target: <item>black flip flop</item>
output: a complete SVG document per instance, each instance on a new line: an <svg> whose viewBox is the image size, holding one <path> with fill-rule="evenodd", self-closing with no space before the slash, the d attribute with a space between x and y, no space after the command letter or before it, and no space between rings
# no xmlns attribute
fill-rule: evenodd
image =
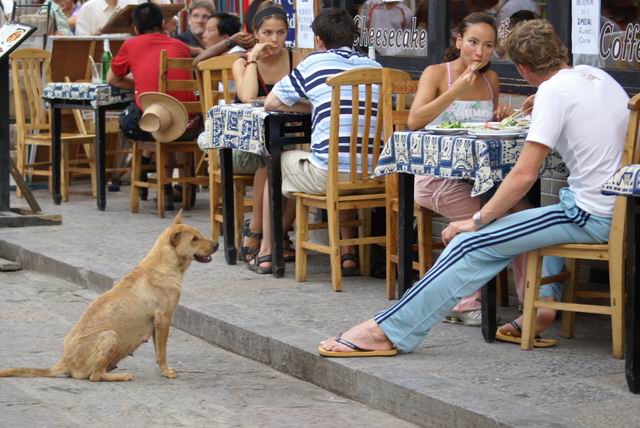
<svg viewBox="0 0 640 428"><path fill-rule="evenodd" d="M340 257L342 277L346 277L351 276L356 276L360 275L359 261L356 255L350 253L346 253ZM348 261L349 260L355 262L355 266L346 268L343 265L344 261Z"/></svg>

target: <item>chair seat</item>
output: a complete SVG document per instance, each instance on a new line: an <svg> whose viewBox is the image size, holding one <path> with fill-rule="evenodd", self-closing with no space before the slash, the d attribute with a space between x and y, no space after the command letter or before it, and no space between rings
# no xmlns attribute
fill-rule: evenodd
<svg viewBox="0 0 640 428"><path fill-rule="evenodd" d="M338 197L338 202L359 201L366 201L374 199L379 199L384 202L386 197L385 193L363 193L365 194L360 194L342 195ZM327 195L321 195L311 194L299 192L294 192L293 196L305 199L321 201L327 201Z"/></svg>
<svg viewBox="0 0 640 428"><path fill-rule="evenodd" d="M61 139L62 143L90 144L95 142L95 134L85 134L65 133L61 133ZM25 136L25 144L46 145L51 145L52 136L49 132L44 134L39 134L29 135Z"/></svg>
<svg viewBox="0 0 640 428"><path fill-rule="evenodd" d="M541 256L554 256L571 258L575 258L595 260L609 260L609 244L563 244L561 245L552 246L539 249L538 251Z"/></svg>

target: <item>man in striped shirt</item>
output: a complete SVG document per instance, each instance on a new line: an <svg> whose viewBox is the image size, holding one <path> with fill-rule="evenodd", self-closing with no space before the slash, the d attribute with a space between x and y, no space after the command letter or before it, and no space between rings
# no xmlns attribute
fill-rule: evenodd
<svg viewBox="0 0 640 428"><path fill-rule="evenodd" d="M326 194L327 180L331 98L331 88L324 83L327 78L344 71L360 68L381 68L380 64L355 52L352 47L357 30L349 13L345 9L329 8L320 11L312 24L318 50L307 57L287 76L277 83L267 97L265 103L265 110L302 111L312 113L312 130L310 152L294 150L283 152L282 157L282 188L284 196L289 197L295 192L318 194ZM347 120L340 120L340 139L339 172L344 173L349 172L348 141L351 131L351 123ZM270 267L271 242L268 235L269 225L263 220L263 231L267 232L262 241L259 257L255 262L261 273ZM355 272L357 261L353 256L344 258L343 271ZM341 104L350 107L352 101L351 88L344 88L341 97ZM284 216L292 221L295 204L288 202ZM353 255L353 248L343 247L343 253ZM374 130L376 113L374 110L370 129ZM345 238L354 231L340 230ZM375 87L372 100L377 101L377 88ZM360 99L364 99L364 85L360 91ZM373 110L378 106L374 101ZM291 225L284 224L286 230Z"/></svg>

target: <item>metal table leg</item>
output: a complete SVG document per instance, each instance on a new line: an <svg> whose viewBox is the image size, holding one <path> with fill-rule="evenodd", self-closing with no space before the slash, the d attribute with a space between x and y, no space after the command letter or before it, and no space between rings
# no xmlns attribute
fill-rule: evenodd
<svg viewBox="0 0 640 428"><path fill-rule="evenodd" d="M413 231L413 215L414 193L414 175L405 173L399 173L398 176L398 288L398 299L413 285L413 270L412 266L413 252L412 243Z"/></svg>
<svg viewBox="0 0 640 428"><path fill-rule="evenodd" d="M223 237L226 263L230 265L235 265L237 261L237 250L235 247L235 225L233 188L233 177L232 154L231 149L225 148L220 150L220 164L221 176L222 198L223 222Z"/></svg>
<svg viewBox="0 0 640 428"><path fill-rule="evenodd" d="M286 122L274 116L270 116L265 123L265 130L268 141L268 145L270 152L270 159L267 159L267 164L268 178L267 182L269 197L270 216L271 220L272 254L272 268L274 277L279 278L284 276L285 272L285 264L283 256L283 239L284 233L282 223L283 214L282 203L282 183L281 160L282 143L281 139L282 129Z"/></svg>
<svg viewBox="0 0 640 428"><path fill-rule="evenodd" d="M97 190L97 206L100 211L104 211L106 207L106 182L105 178L106 150L105 119L105 111L103 107L97 107L95 110L95 127L96 133L95 150L96 168Z"/></svg>
<svg viewBox="0 0 640 428"><path fill-rule="evenodd" d="M640 198L634 198L628 201L627 212L627 234L628 238L627 245L628 249L626 285L626 316L625 325L626 329L625 370L627 383L630 391L635 394L640 394L640 293L638 289L640 285L640 251L638 251L637 245L640 239Z"/></svg>
<svg viewBox="0 0 640 428"><path fill-rule="evenodd" d="M55 205L61 205L60 179L61 146L61 109L53 104L52 106L51 129L52 138L51 155L52 190L52 196Z"/></svg>

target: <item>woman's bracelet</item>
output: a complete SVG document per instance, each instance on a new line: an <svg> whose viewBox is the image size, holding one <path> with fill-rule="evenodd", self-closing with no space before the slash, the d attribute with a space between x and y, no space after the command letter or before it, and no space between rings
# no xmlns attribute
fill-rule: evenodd
<svg viewBox="0 0 640 428"><path fill-rule="evenodd" d="M251 64L256 64L257 66L257 61L255 60L248 60L245 64L245 68L249 66Z"/></svg>

